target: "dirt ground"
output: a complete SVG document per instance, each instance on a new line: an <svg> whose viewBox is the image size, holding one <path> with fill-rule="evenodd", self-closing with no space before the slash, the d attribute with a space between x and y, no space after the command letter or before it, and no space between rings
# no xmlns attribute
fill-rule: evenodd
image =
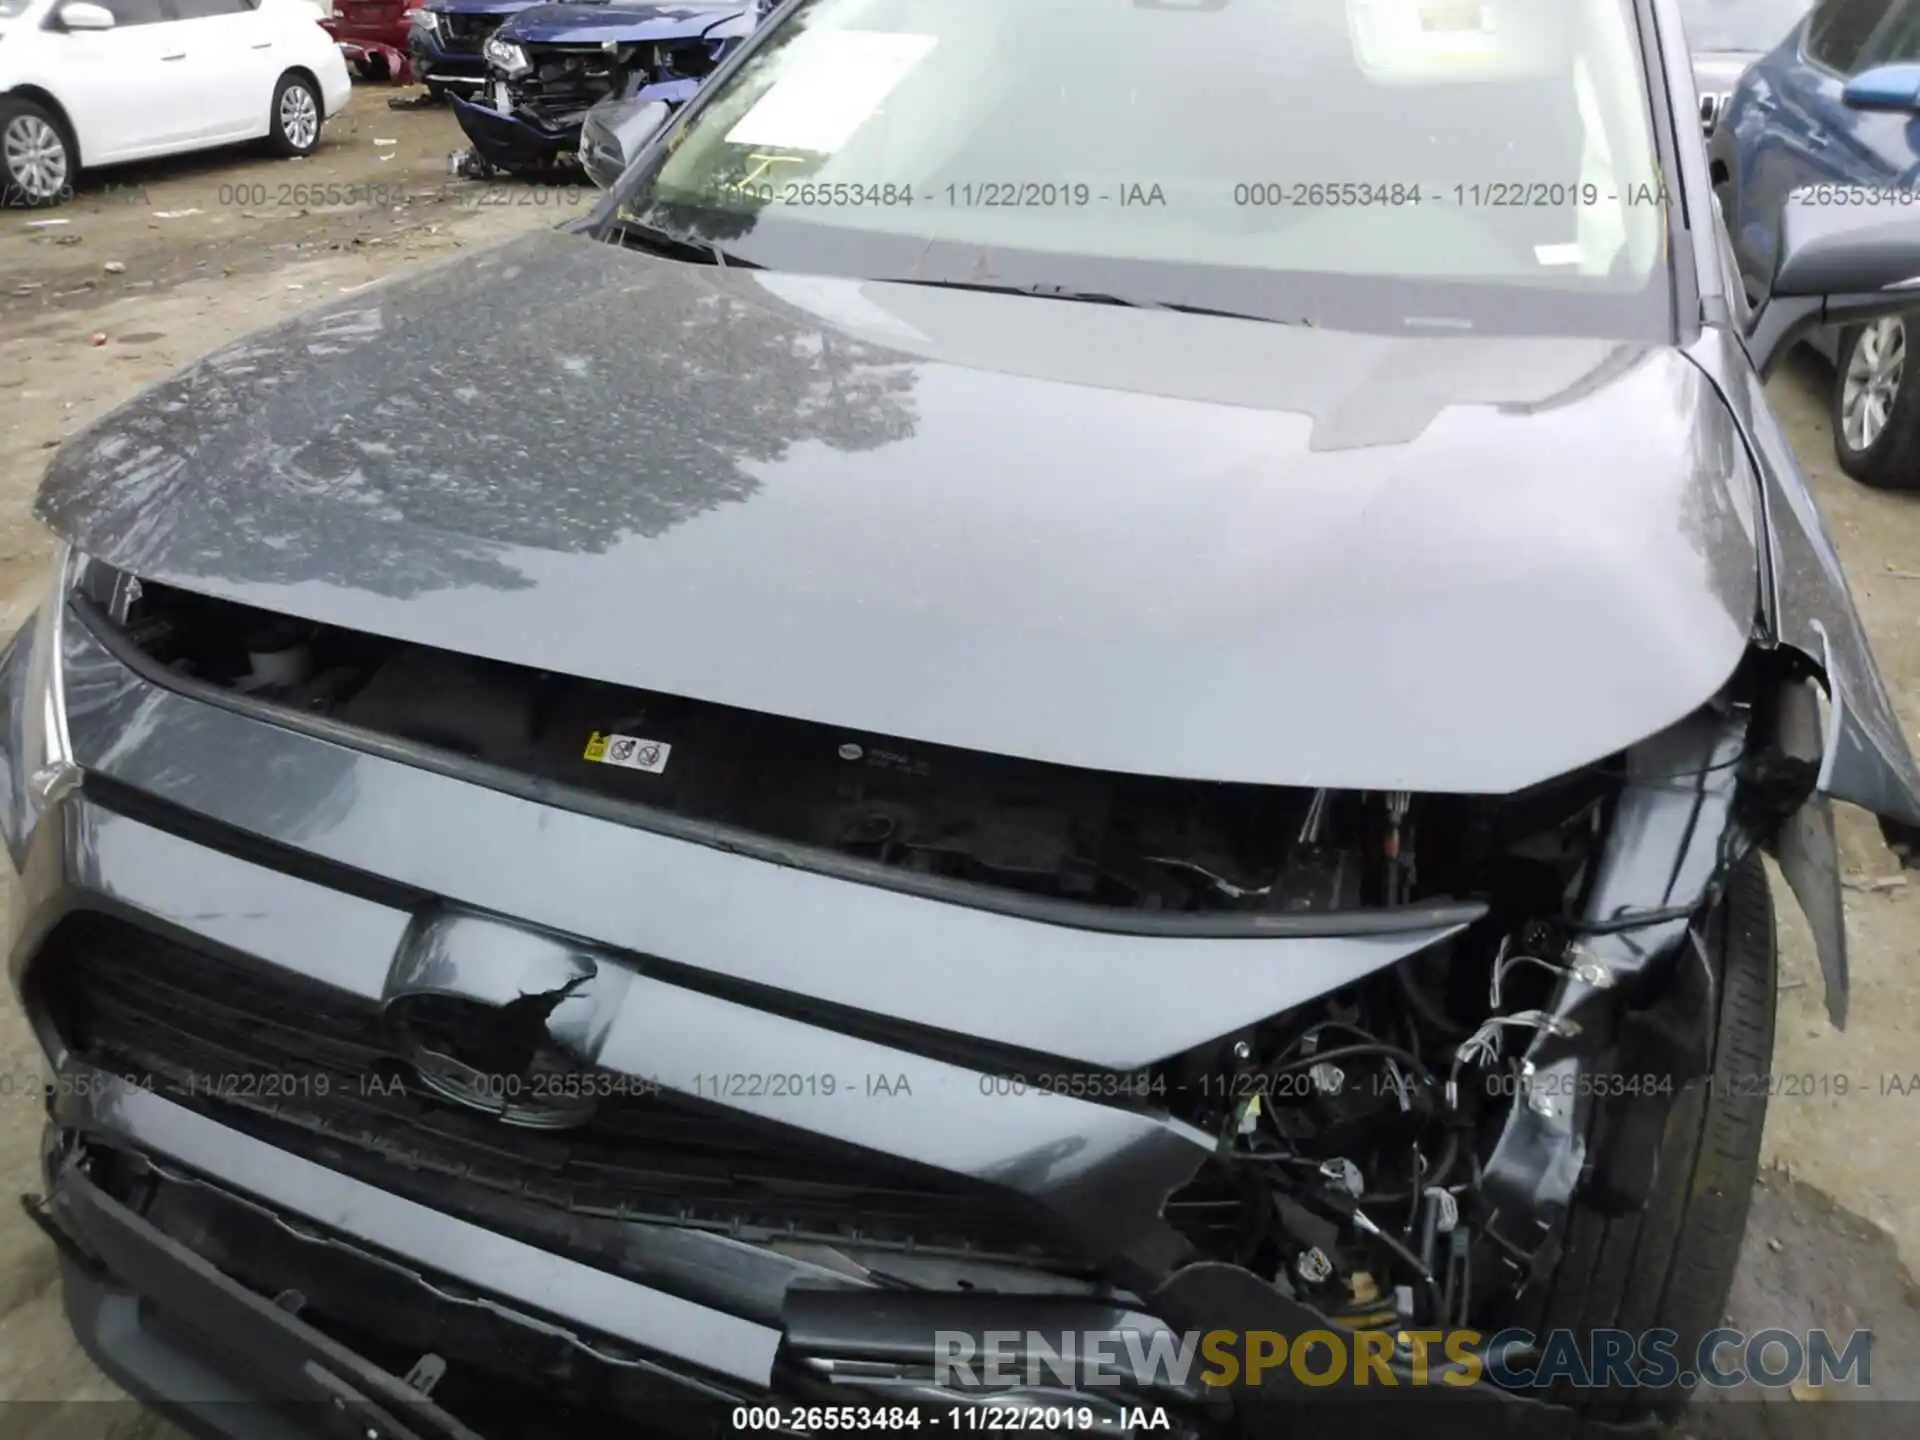
<svg viewBox="0 0 1920 1440"><path fill-rule="evenodd" d="M0 211L0 631L9 630L33 603L27 582L45 556L44 539L27 517L32 491L50 450L86 421L140 388L225 341L310 303L406 267L585 213L597 192L586 188L452 179L446 160L465 140L446 109L394 111L386 101L418 92L361 85L347 111L327 124L321 148L305 160L279 160L233 149L103 171L83 179L75 201L51 211Z"/></svg>
<svg viewBox="0 0 1920 1440"><path fill-rule="evenodd" d="M0 212L0 636L9 633L35 604L50 545L28 513L40 472L60 439L142 386L249 329L397 270L583 213L591 193L450 179L445 161L462 137L444 111L390 111L383 88L362 88L308 161L272 161L239 151L147 165L93 177L77 201L53 212ZM1841 817L1854 971L1853 1022L1845 1035L1831 1030L1807 932L1780 886L1784 975L1775 1067L1781 1077L1814 1077L1774 1099L1765 1144L1770 1171L1757 1199L1729 1321L1751 1331L1771 1325L1874 1329L1873 1396L1920 1400L1920 1324L1913 1271L1920 1254L1920 924L1920 876L1903 877L1864 816ZM1814 477L1895 701L1920 745L1920 498L1872 493L1842 478L1833 464L1825 372L1810 360L1787 366L1770 387L1791 437ZM61 1318L53 1250L9 1201L0 1208L0 1440L129 1440L174 1433L128 1402L79 1355ZM39 1054L11 1002L0 1002L0 1198L37 1188ZM1729 1406L1698 1406L1681 1430L1701 1437L1721 1432ZM1783 1422L1817 1393L1765 1405ZM1824 1424L1821 1434L1867 1434Z"/></svg>

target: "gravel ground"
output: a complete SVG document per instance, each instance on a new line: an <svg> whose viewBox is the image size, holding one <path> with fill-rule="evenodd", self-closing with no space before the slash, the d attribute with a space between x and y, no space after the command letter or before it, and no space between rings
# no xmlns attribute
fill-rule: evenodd
<svg viewBox="0 0 1920 1440"><path fill-rule="evenodd" d="M231 151L95 176L75 203L50 213L0 212L0 634L9 633L34 604L49 545L28 512L50 450L81 424L163 374L238 335L339 291L584 211L587 193L449 179L445 159L462 138L446 112L389 110L386 89L362 87L313 158L289 163ZM1920 1328L1912 1270L1920 1253L1920 1063L1911 1038L1920 1031L1920 878L1901 877L1870 822L1851 812L1841 818L1855 978L1852 1029L1837 1035L1826 1022L1811 942L1782 889L1784 983L1777 1046L1777 1073L1817 1078L1774 1100L1765 1142L1769 1171L1757 1199L1729 1322L1747 1329L1869 1326L1876 1334L1871 1392L1769 1398L1763 1404L1697 1406L1681 1430L1700 1437L1754 1433L1880 1438L1920 1431L1908 1406L1812 1405L1826 1399L1913 1400L1920 1385ZM1813 474L1898 708L1920 744L1920 499L1869 492L1841 478L1832 462L1827 373L1812 359L1786 366L1771 388L1794 443ZM53 1251L12 1205L0 1207L0 1440L170 1436L175 1432L124 1399L77 1353L60 1313ZM11 1002L0 1002L0 1193L36 1188L40 1057Z"/></svg>

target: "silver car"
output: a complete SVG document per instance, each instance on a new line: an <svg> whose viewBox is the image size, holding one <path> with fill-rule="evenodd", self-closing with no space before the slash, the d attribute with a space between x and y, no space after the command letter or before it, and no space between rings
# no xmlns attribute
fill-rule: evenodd
<svg viewBox="0 0 1920 1440"><path fill-rule="evenodd" d="M1920 780L1818 511L1760 384L1773 359L1816 324L1885 314L1913 282L1920 217L1795 202L1766 307L1748 315L1714 206L1677 9L1670 1L1393 7L1049 0L791 0L635 151L592 217L334 299L169 377L65 444L36 506L64 548L41 610L1 657L0 831L19 876L11 970L50 1067L42 1220L79 1339L112 1377L214 1433L442 1437L834 1429L1273 1436L1336 1397L1350 1432L1671 1415L1714 1352L1760 1154L1778 983L1764 855L1776 855L1816 936L1831 1021L1845 1024L1849 978L1832 803L1864 806L1907 861L1920 841ZM1547 1374L1545 1344L1607 1366Z"/></svg>

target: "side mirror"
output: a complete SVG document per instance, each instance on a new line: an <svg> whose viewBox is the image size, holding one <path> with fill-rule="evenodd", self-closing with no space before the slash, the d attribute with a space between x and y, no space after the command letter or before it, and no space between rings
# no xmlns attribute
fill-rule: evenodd
<svg viewBox="0 0 1920 1440"><path fill-rule="evenodd" d="M102 5L83 0L73 0L60 8L58 15L63 26L70 31L96 31L114 28L116 21L112 12Z"/></svg>
<svg viewBox="0 0 1920 1440"><path fill-rule="evenodd" d="M1845 105L1858 110L1920 113L1920 63L1895 63L1873 67L1858 74L1845 85L1842 98Z"/></svg>
<svg viewBox="0 0 1920 1440"><path fill-rule="evenodd" d="M664 101L631 97L601 102L588 112L583 125L580 144L581 163L592 181L602 189L611 189L649 140L664 126L674 109Z"/></svg>
<svg viewBox="0 0 1920 1440"><path fill-rule="evenodd" d="M1753 320L1748 339L1749 354L1763 375L1807 333L1827 325L1862 323L1889 313L1920 309L1920 193L1876 192L1892 203L1860 206L1823 203L1813 197L1817 192L1797 191L1785 202L1779 234L1778 261L1765 303Z"/></svg>

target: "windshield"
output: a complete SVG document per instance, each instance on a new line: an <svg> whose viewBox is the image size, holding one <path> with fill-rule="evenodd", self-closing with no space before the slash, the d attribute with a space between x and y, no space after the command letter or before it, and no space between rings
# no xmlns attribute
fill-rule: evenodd
<svg viewBox="0 0 1920 1440"><path fill-rule="evenodd" d="M12 18L20 16L35 0L0 0L0 20Z"/></svg>
<svg viewBox="0 0 1920 1440"><path fill-rule="evenodd" d="M1689 47L1696 52L1765 52L1774 49L1811 9L1811 0L1683 0L1682 9Z"/></svg>
<svg viewBox="0 0 1920 1440"><path fill-rule="evenodd" d="M663 155L631 179L615 213L630 224L713 242L741 263L886 279L1083 292L1134 303L1185 304L1279 319L1469 329L1648 333L1664 325L1665 205L1629 0L812 0L793 11L728 80L704 94Z"/></svg>

